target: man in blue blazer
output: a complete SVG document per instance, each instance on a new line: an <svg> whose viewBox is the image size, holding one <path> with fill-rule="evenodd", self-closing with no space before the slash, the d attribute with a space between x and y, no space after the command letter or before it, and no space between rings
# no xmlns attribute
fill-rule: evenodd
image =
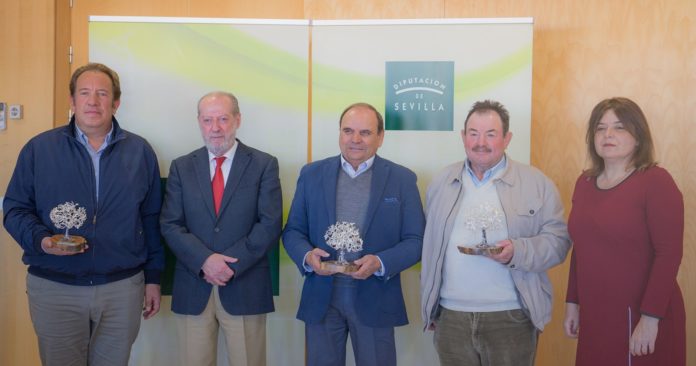
<svg viewBox="0 0 696 366"><path fill-rule="evenodd" d="M400 272L419 262L424 228L424 217L415 174L408 169L375 155L384 138L384 125L380 113L368 103L357 103L348 107L341 115L339 141L341 155L308 164L302 169L283 236L283 243L289 255L297 265L305 280L297 318L306 322L307 362L309 366L345 365L346 341L349 333L357 365L396 365L394 328L408 323L400 282ZM324 238L327 228L338 222L356 223L363 241L362 251L356 255L357 271L349 274L337 273L321 268L321 260L336 259L337 251L328 246Z"/></svg>
<svg viewBox="0 0 696 366"><path fill-rule="evenodd" d="M206 146L174 160L171 165L160 221L163 236L177 258L174 279L172 306L179 332L181 359L184 365L216 365L218 328L224 331L230 365L262 366L266 364L266 313L274 311L272 287L267 251L278 244L282 222L282 203L278 164L275 157L242 144L234 137L242 119L237 100L231 93L213 92L202 97L198 105L198 121Z"/></svg>

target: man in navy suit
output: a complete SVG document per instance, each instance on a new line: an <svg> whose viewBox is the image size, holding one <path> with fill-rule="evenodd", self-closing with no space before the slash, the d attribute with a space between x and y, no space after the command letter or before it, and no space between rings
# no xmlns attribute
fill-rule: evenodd
<svg viewBox="0 0 696 366"><path fill-rule="evenodd" d="M213 92L202 97L198 104L198 122L206 146L172 161L160 221L163 236L177 258L174 280L172 306L179 332L181 359L184 365L216 365L218 329L224 332L230 365L262 366L266 364L266 313L274 311L272 288L267 251L278 244L282 222L282 203L278 164L275 157L242 144L235 136L242 120L237 100L231 93Z"/></svg>
<svg viewBox="0 0 696 366"><path fill-rule="evenodd" d="M283 243L289 255L297 265L305 280L297 318L306 322L307 362L309 366L345 365L347 335L350 334L357 365L374 365L387 366L396 364L394 328L408 323L400 282L400 272L419 262L424 228L424 217L415 174L408 169L375 155L384 138L384 123L380 114L371 104L357 103L346 108L340 118L339 144L341 155L308 164L302 169L283 236ZM321 260L336 259L337 251L328 246L324 238L327 228L338 222L356 223L363 241L363 249L353 258L358 270L349 274L337 273L321 268Z"/></svg>

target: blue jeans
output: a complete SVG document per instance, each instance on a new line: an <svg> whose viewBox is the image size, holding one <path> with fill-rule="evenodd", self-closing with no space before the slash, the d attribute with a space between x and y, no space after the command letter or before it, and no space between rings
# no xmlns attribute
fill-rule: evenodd
<svg viewBox="0 0 696 366"><path fill-rule="evenodd" d="M459 312L440 307L440 314L435 323L434 343L442 366L452 365L483 366L533 366L538 338L538 332L522 309L491 312Z"/></svg>

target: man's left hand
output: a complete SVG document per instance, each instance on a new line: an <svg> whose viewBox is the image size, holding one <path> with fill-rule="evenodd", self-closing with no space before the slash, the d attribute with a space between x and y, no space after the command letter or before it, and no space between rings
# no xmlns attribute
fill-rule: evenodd
<svg viewBox="0 0 696 366"><path fill-rule="evenodd" d="M351 276L356 279L365 279L369 277L381 268L381 263L377 256L369 254L353 262L359 266L358 271L351 273Z"/></svg>
<svg viewBox="0 0 696 366"><path fill-rule="evenodd" d="M494 246L503 248L502 252L498 254L490 254L490 258L500 263L505 265L509 264L514 254L514 246L511 240L507 239L499 242Z"/></svg>
<svg viewBox="0 0 696 366"><path fill-rule="evenodd" d="M143 318L147 320L157 314L160 308L161 295L160 288L160 284L145 284L145 290L143 306Z"/></svg>

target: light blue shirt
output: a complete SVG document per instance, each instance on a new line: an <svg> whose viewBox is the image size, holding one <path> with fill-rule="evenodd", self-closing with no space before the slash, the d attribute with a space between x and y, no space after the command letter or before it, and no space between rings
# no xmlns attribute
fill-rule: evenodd
<svg viewBox="0 0 696 366"><path fill-rule="evenodd" d="M345 172L350 176L348 177L354 178L358 176L368 170L373 164L375 159L374 155L359 165L356 171L351 164L345 160L345 159L342 155L340 156L341 162L341 166L344 172Z"/></svg>
<svg viewBox="0 0 696 366"><path fill-rule="evenodd" d="M475 186L479 187L487 183L494 176L499 172L505 169L506 165L506 155L503 155L503 157L496 165L484 172L483 178L479 180L475 173L471 168L470 162L467 158L465 165L465 170L468 175L472 180ZM462 179L466 178L463 175Z"/></svg>
<svg viewBox="0 0 696 366"><path fill-rule="evenodd" d="M96 198L98 202L99 196L99 187L100 165L100 158L104 150L108 145L111 141L113 136L113 122L111 128L105 137L104 141L100 147L95 151L90 144L86 135L76 124L75 128L77 136L77 140L85 147L89 154L94 168L95 180L96 185L95 192Z"/></svg>

